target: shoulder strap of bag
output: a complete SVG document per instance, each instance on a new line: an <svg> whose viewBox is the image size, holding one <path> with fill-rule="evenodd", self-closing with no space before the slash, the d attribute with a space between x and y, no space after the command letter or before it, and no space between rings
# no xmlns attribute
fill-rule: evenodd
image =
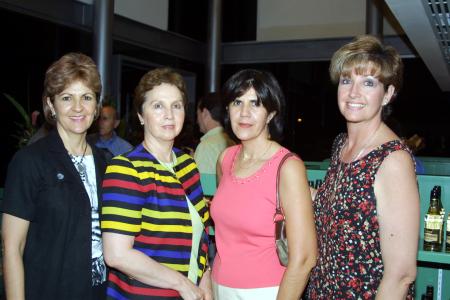
<svg viewBox="0 0 450 300"><path fill-rule="evenodd" d="M281 219L284 220L285 218L283 211L281 207L279 193L279 184L281 168L283 164L289 157L293 156L297 156L297 155L291 152L290 152L285 154L285 155L281 160L278 166L276 180L276 210L274 216L274 221L277 221Z"/></svg>

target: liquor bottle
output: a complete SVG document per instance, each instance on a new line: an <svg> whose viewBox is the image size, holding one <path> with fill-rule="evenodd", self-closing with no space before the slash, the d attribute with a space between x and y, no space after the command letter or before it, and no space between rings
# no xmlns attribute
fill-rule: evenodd
<svg viewBox="0 0 450 300"><path fill-rule="evenodd" d="M442 245L441 238L443 221L438 205L437 189L433 188L431 192L430 199L430 205L424 221L424 251L441 251Z"/></svg>
<svg viewBox="0 0 450 300"><path fill-rule="evenodd" d="M443 244L445 243L444 238L444 232L445 214L445 209L442 204L441 197L441 187L440 185L436 185L432 188L435 189L435 194L438 200L438 206L439 212L442 218L442 224L440 240L441 240L441 244Z"/></svg>
<svg viewBox="0 0 450 300"><path fill-rule="evenodd" d="M434 287L430 285L429 284L426 288L426 299L433 300L434 298Z"/></svg>
<svg viewBox="0 0 450 300"><path fill-rule="evenodd" d="M449 213L447 218L446 227L447 227L446 232L446 246L445 251L448 253L450 253L450 213Z"/></svg>
<svg viewBox="0 0 450 300"><path fill-rule="evenodd" d="M445 215L445 209L442 204L441 197L441 186L437 185L436 185L432 188L436 190L435 192L436 196L438 199L438 207L441 215Z"/></svg>

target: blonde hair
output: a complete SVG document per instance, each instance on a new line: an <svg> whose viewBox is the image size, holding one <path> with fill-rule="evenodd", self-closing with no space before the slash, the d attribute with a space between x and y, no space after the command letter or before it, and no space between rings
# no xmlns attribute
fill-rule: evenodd
<svg viewBox="0 0 450 300"><path fill-rule="evenodd" d="M395 95L400 89L402 85L403 75L403 63L398 53L393 47L383 45L379 39L373 36L367 35L363 35L357 37L351 42L343 46L335 52L331 60L329 71L330 77L333 83L337 84L342 76L350 76L352 71L359 75L370 75L376 77L379 81L383 83L385 90L391 85L395 88Z"/></svg>

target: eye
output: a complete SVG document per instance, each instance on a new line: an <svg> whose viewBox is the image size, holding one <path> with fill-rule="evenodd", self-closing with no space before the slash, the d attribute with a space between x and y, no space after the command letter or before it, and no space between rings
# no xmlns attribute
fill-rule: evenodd
<svg viewBox="0 0 450 300"><path fill-rule="evenodd" d="M162 105L160 103L156 102L157 103L153 103L152 107L155 109L161 109L162 107Z"/></svg>
<svg viewBox="0 0 450 300"><path fill-rule="evenodd" d="M182 103L178 102L179 103L175 103L173 104L173 108L178 109L182 109L183 107Z"/></svg>
<svg viewBox="0 0 450 300"><path fill-rule="evenodd" d="M242 101L238 99L235 99L235 100L231 102L232 107L233 106L237 106L241 105Z"/></svg>
<svg viewBox="0 0 450 300"><path fill-rule="evenodd" d="M66 101L70 101L71 99L71 97L67 95L66 96L62 96L61 99L61 100Z"/></svg>
<svg viewBox="0 0 450 300"><path fill-rule="evenodd" d="M363 86L373 87L375 84L374 80L370 79L366 79L363 84L365 85Z"/></svg>
<svg viewBox="0 0 450 300"><path fill-rule="evenodd" d="M255 100L251 100L250 102L252 107L259 107L261 105L261 101L260 101L256 99Z"/></svg>
<svg viewBox="0 0 450 300"><path fill-rule="evenodd" d="M342 85L343 84L348 84L352 81L350 79L346 77L342 77L340 80L340 84Z"/></svg>
<svg viewBox="0 0 450 300"><path fill-rule="evenodd" d="M83 100L87 101L91 101L95 98L91 95L84 95L83 98Z"/></svg>

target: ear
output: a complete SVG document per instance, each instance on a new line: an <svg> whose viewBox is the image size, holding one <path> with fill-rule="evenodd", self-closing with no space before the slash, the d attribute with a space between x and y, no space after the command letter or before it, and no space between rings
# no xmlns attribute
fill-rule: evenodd
<svg viewBox="0 0 450 300"><path fill-rule="evenodd" d="M273 118L276 114L276 111L272 111L271 114L270 112L267 118L266 124L269 124Z"/></svg>
<svg viewBox="0 0 450 300"><path fill-rule="evenodd" d="M119 126L120 122L120 120L115 120L114 123L114 129L115 129Z"/></svg>
<svg viewBox="0 0 450 300"><path fill-rule="evenodd" d="M395 87L393 85L389 85L389 86L386 92L385 93L382 104L384 106L388 104L391 100L395 93Z"/></svg>
<svg viewBox="0 0 450 300"><path fill-rule="evenodd" d="M211 118L211 114L207 108L204 108L201 113L202 113L202 115L203 119L207 119Z"/></svg>
<svg viewBox="0 0 450 300"><path fill-rule="evenodd" d="M141 125L144 125L144 120L142 116L138 113L137 114L137 115L139 119Z"/></svg>

